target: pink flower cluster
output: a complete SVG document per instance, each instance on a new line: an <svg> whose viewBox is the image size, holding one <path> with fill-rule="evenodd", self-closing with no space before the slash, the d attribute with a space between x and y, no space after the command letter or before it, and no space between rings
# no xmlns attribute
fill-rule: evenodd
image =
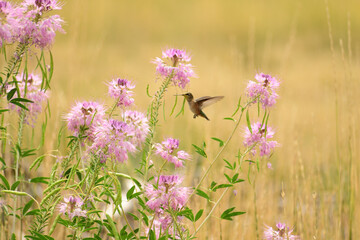
<svg viewBox="0 0 360 240"><path fill-rule="evenodd" d="M251 125L252 134L248 128L245 130L244 139L245 137L244 143L245 147L250 147L254 145L255 145L251 151L251 152L254 156L257 152L257 150L256 146L258 146L260 156L269 156L271 152L278 144L276 141L269 141L269 139L273 138L274 134L274 132L271 127L267 127L265 130L265 125L263 125L259 122L256 122Z"/></svg>
<svg viewBox="0 0 360 240"><path fill-rule="evenodd" d="M19 5L14 5L6 1L0 1L0 48L6 43L10 44L14 42L18 42L31 45L33 44L37 47L43 48L48 47L53 43L56 34L54 33L57 31L64 33L62 27L63 21L58 14L49 16L48 13L52 10L57 10L62 8L56 0L26 0Z"/></svg>
<svg viewBox="0 0 360 240"><path fill-rule="evenodd" d="M72 108L70 112L66 117L68 129L73 132L74 136L78 136L80 132L84 135L88 136L90 140L94 137L94 130L95 126L102 124L104 122L105 112L104 106L96 102L90 102L85 101L83 102L77 102Z"/></svg>
<svg viewBox="0 0 360 240"><path fill-rule="evenodd" d="M249 81L248 85L247 86L247 94L249 98L253 99L253 102L260 101L263 107L264 108L273 106L276 102L278 95L276 91L279 86L279 82L276 78L269 75L262 73L260 73L255 75L256 82L254 81Z"/></svg>
<svg viewBox="0 0 360 240"><path fill-rule="evenodd" d="M108 158L124 163L128 158L128 153L132 153L136 151L136 147L141 145L144 141L149 129L147 118L141 113L133 111L126 111L125 114L125 121L120 121L112 119L104 121L101 125L97 125L94 130L94 139L92 144L90 147L90 152L99 156L101 162L106 162Z"/></svg>
<svg viewBox="0 0 360 240"><path fill-rule="evenodd" d="M45 90L41 89L42 79L37 75L33 74L29 74L26 80L26 76L22 74L16 76L16 80L20 91L20 95L19 97L28 99L33 102L25 103L21 103L24 105L30 110L25 112L25 122L34 125L36 121L38 114L42 112L42 105L48 98L48 94ZM16 110L19 114L22 110L22 108L11 103L9 103L9 109ZM7 88L9 91L15 87L15 82L14 84L10 84Z"/></svg>
<svg viewBox="0 0 360 240"><path fill-rule="evenodd" d="M83 217L87 217L86 213L88 212L86 210L82 210L83 201L78 197L71 196L68 198L64 198L64 202L59 205L59 211L65 215L67 214L71 221L75 216Z"/></svg>
<svg viewBox="0 0 360 240"><path fill-rule="evenodd" d="M183 179L176 175L170 175L166 176L162 174L160 177L155 179L158 185L156 189L152 184L147 184L145 188L145 196L149 199L146 204L149 208L153 210L159 214L163 214L166 209L178 210L183 207L187 200L190 192L188 188L178 186L182 183Z"/></svg>
<svg viewBox="0 0 360 240"><path fill-rule="evenodd" d="M164 159L172 163L177 167L182 167L183 165L183 160L188 160L191 158L189 154L184 151L180 150L179 152L178 150L175 157L175 152L179 147L179 141L178 139L168 138L160 144L158 143L154 145L156 149L155 153L160 156Z"/></svg>
<svg viewBox="0 0 360 240"><path fill-rule="evenodd" d="M291 229L284 224L279 222L276 225L277 230L272 228L272 227L267 226L265 229L264 234L264 239L267 240L300 240L300 237L295 235L292 235L293 229Z"/></svg>
<svg viewBox="0 0 360 240"><path fill-rule="evenodd" d="M186 187L180 187L181 182L182 184L183 179L176 175L161 175L160 177L155 179L157 183L156 187L150 183L145 186L145 195L148 199L146 205L156 213L152 229L154 229L157 237L159 238L160 232L167 233L173 236L174 228L172 227L173 223L173 219L167 210L169 209L177 211L182 208L187 201L190 193L190 189ZM178 224L180 224L182 217L177 217Z"/></svg>
<svg viewBox="0 0 360 240"><path fill-rule="evenodd" d="M130 83L132 82L126 79L124 79L118 78L113 80L107 85L109 86L109 90L108 91L110 96L118 101L116 106L122 106L127 107L133 104L134 100L132 97L133 93L134 92L130 90L136 86Z"/></svg>
<svg viewBox="0 0 360 240"><path fill-rule="evenodd" d="M162 58L157 58L152 62L157 65L156 70L159 75L165 78L171 77L172 82L176 85L184 89L189 82L191 77L195 77L195 74L193 70L193 66L189 63L192 58L183 50L175 49L171 48L162 52Z"/></svg>

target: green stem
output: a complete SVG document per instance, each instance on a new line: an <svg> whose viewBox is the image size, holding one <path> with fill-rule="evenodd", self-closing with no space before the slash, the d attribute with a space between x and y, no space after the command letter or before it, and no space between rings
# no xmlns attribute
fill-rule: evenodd
<svg viewBox="0 0 360 240"><path fill-rule="evenodd" d="M224 191L207 216L195 231L192 235L191 239L195 237L195 236L198 232L211 216L213 212L230 188L226 188ZM250 147L246 149L246 150L242 156L241 158L241 162L244 159L248 152L249 152L253 149L254 145ZM238 173L241 168L241 165L239 165L236 170L235 173Z"/></svg>
<svg viewBox="0 0 360 240"><path fill-rule="evenodd" d="M239 125L242 118L243 114L248 106L251 104L251 100L250 102L247 102L245 106L242 108L241 113L239 117L233 130L228 138L218 153L215 157L206 171L202 177L192 193L190 195L187 201L184 205L184 207L189 200L196 192L200 187L200 186L208 174L210 170L215 163L219 158L220 156L227 146L235 133Z"/></svg>
<svg viewBox="0 0 360 240"><path fill-rule="evenodd" d="M20 148L21 150L22 141L23 131L25 116L25 110L21 110L20 116L19 119L19 123L18 134L17 145L16 143L18 149L14 152L16 152L15 161L15 182L18 181L19 177L19 172L21 157L19 151ZM16 217L17 201L18 199L16 195L15 194L14 201L14 207L13 212L14 210L13 221L13 228L12 232L14 233L15 232L16 222Z"/></svg>

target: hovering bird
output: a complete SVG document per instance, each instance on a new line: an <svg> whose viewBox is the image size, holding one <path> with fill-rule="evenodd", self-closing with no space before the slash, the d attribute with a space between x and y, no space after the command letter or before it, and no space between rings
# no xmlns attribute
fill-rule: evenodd
<svg viewBox="0 0 360 240"><path fill-rule="evenodd" d="M193 95L190 93L184 93L186 94L181 94L181 96L184 96L187 101L189 105L190 109L194 114L193 118L195 118L198 116L204 117L205 119L209 120L209 119L202 110L204 108L224 98L224 96L216 96L212 97L206 96L199 98L195 100L194 99Z"/></svg>

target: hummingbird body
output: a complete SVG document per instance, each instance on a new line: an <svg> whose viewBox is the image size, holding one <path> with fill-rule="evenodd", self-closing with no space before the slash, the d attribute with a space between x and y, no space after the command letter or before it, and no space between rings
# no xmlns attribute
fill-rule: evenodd
<svg viewBox="0 0 360 240"><path fill-rule="evenodd" d="M182 94L182 96L184 96L187 101L189 105L190 109L194 114L193 118L195 118L198 116L200 116L208 120L210 120L209 119L202 110L204 108L222 99L223 99L224 96L218 96L212 97L206 96L199 98L195 100L194 99L193 95L190 93Z"/></svg>

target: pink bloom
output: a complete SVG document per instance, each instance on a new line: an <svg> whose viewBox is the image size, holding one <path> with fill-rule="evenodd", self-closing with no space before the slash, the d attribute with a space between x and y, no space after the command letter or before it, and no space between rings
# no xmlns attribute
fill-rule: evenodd
<svg viewBox="0 0 360 240"><path fill-rule="evenodd" d="M256 78L257 82L253 81L249 81L248 85L247 86L247 94L253 101L254 102L258 101L262 103L263 108L269 107L273 106L276 102L278 95L276 91L279 86L279 82L276 78L266 74L261 73L255 75L255 80Z"/></svg>
<svg viewBox="0 0 360 240"><path fill-rule="evenodd" d="M265 130L265 126L261 126L261 122L257 122L251 125L252 132L252 134L248 128L245 130L244 139L245 137L244 143L245 147L249 147L254 146L251 152L254 156L257 152L257 148L256 147L258 146L259 155L262 156L269 156L271 152L278 144L276 141L269 141L269 139L273 138L274 134L274 131L269 127L268 126Z"/></svg>
<svg viewBox="0 0 360 240"><path fill-rule="evenodd" d="M191 158L189 154L182 150L177 152L175 156L175 151L179 146L179 141L178 139L168 138L160 144L158 143L154 145L156 149L155 153L160 156L164 159L172 163L177 167L182 167L183 165L183 160L188 160Z"/></svg>
<svg viewBox="0 0 360 240"><path fill-rule="evenodd" d="M4 19L0 24L0 34L1 40L0 44L2 45L4 40L8 43L18 42L31 45L42 48L49 47L53 43L56 31L64 33L62 28L63 20L57 15L48 16L50 14L44 14L52 10L62 9L56 0L26 0L19 6L9 7L9 4L4 4L1 0L0 5L0 16L2 12L6 15Z"/></svg>
<svg viewBox="0 0 360 240"><path fill-rule="evenodd" d="M70 196L69 198L64 198L64 202L60 204L59 209L59 211L65 215L67 214L71 221L72 219L72 218L76 216L83 217L87 217L86 213L88 211L80 209L84 203L81 199L82 198Z"/></svg>
<svg viewBox="0 0 360 240"><path fill-rule="evenodd" d="M175 230L175 237L176 239L180 239L180 235L177 232L177 230L178 229L174 228L174 224L173 219L171 215L167 213L167 214L162 215L155 218L153 222L152 229L154 232L156 236L156 239L158 239L166 234L173 236ZM182 225L181 220L182 222L183 217L177 217L177 225ZM149 229L147 229L147 234L149 231ZM184 230L184 228L180 228L183 230Z"/></svg>
<svg viewBox="0 0 360 240"><path fill-rule="evenodd" d="M108 91L110 96L118 101L116 106L122 106L127 107L133 104L134 100L132 97L134 92L130 90L136 86L131 84L131 81L124 79L117 78L117 79L112 80L108 85L109 86L109 90Z"/></svg>
<svg viewBox="0 0 360 240"><path fill-rule="evenodd" d="M77 102L72 108L70 112L66 117L68 129L73 132L74 136L78 136L81 131L85 135L92 139L95 126L102 124L105 120L104 119L105 115L105 111L104 107L100 104L96 102L89 102L86 101L82 102Z"/></svg>
<svg viewBox="0 0 360 240"><path fill-rule="evenodd" d="M126 123L134 129L134 136L132 139L133 144L139 146L144 142L149 131L148 119L147 118L143 113L136 111L131 111L129 110L124 112L124 122Z"/></svg>
<svg viewBox="0 0 360 240"><path fill-rule="evenodd" d="M12 22L14 21L12 17L13 8L10 2L2 1L0 1L0 47L2 47L5 42L6 42L10 43L12 39Z"/></svg>
<svg viewBox="0 0 360 240"><path fill-rule="evenodd" d="M189 63L191 58L185 51L177 49L168 49L162 52L162 58L157 58L151 62L157 65L156 70L159 75L165 78L171 77L173 84L178 86L184 89L186 85L190 82L190 78L196 76L193 70L193 66Z"/></svg>
<svg viewBox="0 0 360 240"><path fill-rule="evenodd" d="M136 151L136 147L133 143L133 139L135 136L135 131L133 127L124 122L111 119L95 127L94 140L92 145L90 148L90 152L96 155L100 158L100 162L105 162L109 159L118 161L124 163L128 158L128 153L132 153Z"/></svg>
<svg viewBox="0 0 360 240"><path fill-rule="evenodd" d="M295 235L292 235L293 229L291 229L284 224L279 222L279 223L276 224L276 229L272 229L274 228L268 226L265 228L264 235L264 239L267 240L300 240L300 237Z"/></svg>
<svg viewBox="0 0 360 240"><path fill-rule="evenodd" d="M17 97L25 98L32 101L28 103L21 103L24 105L30 110L25 112L25 122L34 125L36 121L37 117L42 111L42 105L48 98L48 93L45 92L45 90L41 89L41 85L42 81L38 75L33 74L29 74L27 80L24 75L21 74L16 76L16 80L20 91L20 96ZM10 102L9 108L15 110L19 113L22 113L22 108L11 103ZM10 84L7 88L9 91L15 88L15 84Z"/></svg>
<svg viewBox="0 0 360 240"><path fill-rule="evenodd" d="M157 189L151 184L147 184L145 187L145 196L149 199L146 204L149 208L153 210L160 216L166 209L178 210L183 207L187 200L190 192L189 188L178 186L182 183L183 179L176 175L172 175L168 176L161 175L159 179L155 179L158 184Z"/></svg>

